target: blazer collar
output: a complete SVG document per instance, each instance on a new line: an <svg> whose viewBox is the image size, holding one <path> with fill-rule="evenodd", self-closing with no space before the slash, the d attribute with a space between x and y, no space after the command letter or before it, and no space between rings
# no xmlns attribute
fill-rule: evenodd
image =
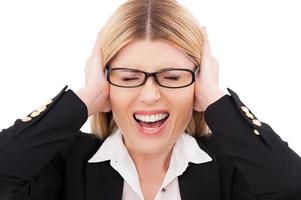
<svg viewBox="0 0 301 200"><path fill-rule="evenodd" d="M176 164L179 165L182 163L189 162L198 164L212 161L212 158L204 151L199 146L194 138L186 133L183 133L177 141L174 147L173 154L178 163ZM108 137L103 143L98 150L92 157L92 158L88 160L89 163L93 163L102 162L108 160L117 160L120 162L124 161L125 158L128 158L127 154L128 154L127 148L125 146L123 142L123 138L122 134L118 128L117 130Z"/></svg>

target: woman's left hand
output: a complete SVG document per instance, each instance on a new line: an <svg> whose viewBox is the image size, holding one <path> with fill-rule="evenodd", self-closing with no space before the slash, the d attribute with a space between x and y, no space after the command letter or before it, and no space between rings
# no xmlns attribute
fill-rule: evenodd
<svg viewBox="0 0 301 200"><path fill-rule="evenodd" d="M208 106L220 98L225 95L225 92L220 89L219 86L219 64L218 62L212 54L211 52L207 33L204 27L202 27L201 30L203 34L204 40L202 56L201 61L201 65L200 72L197 74L195 84L194 110L201 112L205 111Z"/></svg>

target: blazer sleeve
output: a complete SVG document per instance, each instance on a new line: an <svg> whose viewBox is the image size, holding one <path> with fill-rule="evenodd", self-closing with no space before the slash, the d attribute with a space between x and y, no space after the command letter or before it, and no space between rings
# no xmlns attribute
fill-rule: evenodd
<svg viewBox="0 0 301 200"><path fill-rule="evenodd" d="M58 94L45 105L34 111L23 119L17 119L11 127L2 130L0 134L0 199L9 199L13 196L25 196L29 199L43 199L32 196L36 190L41 190L45 187L52 191L45 195L49 195L55 197L59 191L62 184L62 174L63 160L67 153L70 146L73 144L80 133L80 129L88 117L87 107L72 90L66 90L68 86L65 86Z"/></svg>
<svg viewBox="0 0 301 200"><path fill-rule="evenodd" d="M255 199L273 200L277 199L300 199L301 193L301 158L289 147L287 142L283 141L267 123L259 121L246 105L243 103L235 92L229 88L227 89L231 95L226 94L215 102L209 105L205 111L205 120L224 154L230 159L234 166L238 169L248 185L251 192Z"/></svg>

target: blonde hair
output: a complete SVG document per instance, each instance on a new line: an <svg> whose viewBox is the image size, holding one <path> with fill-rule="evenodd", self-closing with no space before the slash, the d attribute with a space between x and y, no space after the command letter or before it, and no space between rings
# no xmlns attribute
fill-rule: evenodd
<svg viewBox="0 0 301 200"><path fill-rule="evenodd" d="M102 61L102 65L104 69L114 58L123 47L133 41L141 39L145 39L153 41L159 39L163 39L185 54L196 65L200 66L203 42L203 36L198 22L188 10L174 0L129 0L124 3L114 12L105 25L102 30L101 47L103 56ZM90 117L91 128L91 132L101 139L105 139L118 128L113 117L112 111L106 113L100 112ZM185 131L192 136L197 137L208 135L210 130L205 121L204 116L204 112L198 112L194 110L192 116Z"/></svg>

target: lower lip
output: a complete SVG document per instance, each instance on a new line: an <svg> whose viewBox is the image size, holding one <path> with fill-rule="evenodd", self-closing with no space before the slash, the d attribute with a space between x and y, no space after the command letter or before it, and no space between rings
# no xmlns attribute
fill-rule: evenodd
<svg viewBox="0 0 301 200"><path fill-rule="evenodd" d="M169 119L169 116L164 122L163 124L162 124L157 128L151 131L148 131L144 129L144 128L140 126L138 122L134 119L136 127L138 128L139 132L146 136L150 137L157 136L161 135Z"/></svg>

